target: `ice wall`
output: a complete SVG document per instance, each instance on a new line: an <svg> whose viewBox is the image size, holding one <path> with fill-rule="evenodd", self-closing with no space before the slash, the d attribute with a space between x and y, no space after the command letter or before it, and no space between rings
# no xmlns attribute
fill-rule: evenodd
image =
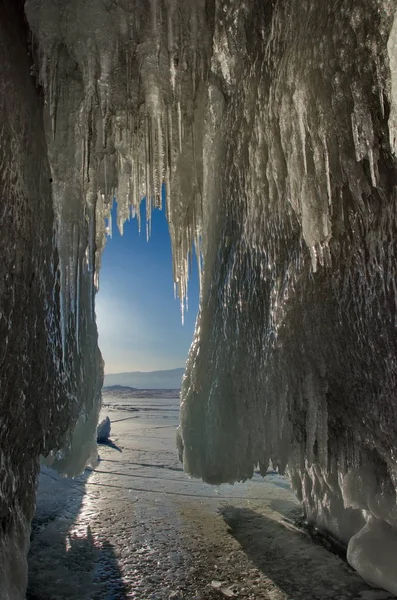
<svg viewBox="0 0 397 600"><path fill-rule="evenodd" d="M167 184L167 210L173 247L174 276L183 303L186 292L189 250L194 242L202 255L200 311L184 382L179 443L186 470L211 482L232 481L249 477L258 463L264 473L270 460L283 471L287 466L308 518L349 543L349 559L365 576L397 593L397 578L378 552L376 562L368 550L384 538L391 549L396 540L396 306L396 112L397 100L395 0L337 0L331 3L308 0L26 0L26 12L33 35L38 77L44 89L44 116L54 211L54 244L58 257L53 275L56 292L47 315L60 300L54 323L59 340L49 333L71 390L85 389L89 409L84 409L73 438L85 440L84 425L93 431L96 405L85 383L94 378L96 363L93 300L110 201L117 194L120 226L146 195L149 235L151 208L161 203L161 182ZM59 468L86 461L77 444L58 456ZM70 430L82 407L69 392ZM90 377L81 374L81 356L88 356Z"/></svg>
<svg viewBox="0 0 397 600"><path fill-rule="evenodd" d="M190 473L215 483L250 477L257 463L265 473L269 459L283 471L287 467L308 519L349 543L348 559L368 581L397 593L395 554L396 542L396 292L396 164L393 154L395 142L395 2L290 2L280 3L245 3L244 10L225 11L221 32L233 57L226 62L233 67L222 116L216 127L218 143L224 146L218 172L219 206L209 227L212 236L205 254L201 309L184 383L180 437L185 466Z"/></svg>
<svg viewBox="0 0 397 600"><path fill-rule="evenodd" d="M76 277L76 286L79 290L79 308L74 312L70 307L61 311L62 299L60 291L64 274L59 236L59 223L54 218L52 180L44 132L42 94L31 72L32 57L29 53L29 31L24 18L24 2L0 0L0 337L1 341L0 360L0 600L19 600L25 597L27 573L26 557L30 534L30 521L34 513L36 480L40 457L64 447L55 462L63 461L66 473L72 468L67 460L74 424L97 420L101 383L101 360L97 345L96 327L92 319L92 278L85 274L84 257L87 236L84 229L80 229L80 275ZM85 434L86 447L79 449L80 468L86 463L93 448ZM76 248L75 244L66 250L70 262Z"/></svg>

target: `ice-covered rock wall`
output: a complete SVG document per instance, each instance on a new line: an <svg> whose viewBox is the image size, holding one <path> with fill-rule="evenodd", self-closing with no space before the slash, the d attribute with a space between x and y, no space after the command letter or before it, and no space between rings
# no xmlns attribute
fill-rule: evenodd
<svg viewBox="0 0 397 600"><path fill-rule="evenodd" d="M78 315L68 307L64 312L64 327L60 327L62 272L58 224L54 219L51 176L44 133L42 93L31 74L32 58L29 54L29 32L24 17L24 2L1 0L0 6L0 319L0 600L24 599L27 575L26 556L30 534L30 521L34 513L36 480L40 455L49 455L52 451L63 450L51 458L67 473L79 466L69 462L74 425L79 419L79 430L93 422L89 430L94 438L101 387L101 360L97 345L96 327L92 319L92 278L85 275L83 266L76 284L80 290L80 305ZM85 433L83 447L79 444L80 469L84 466L95 446ZM85 231L80 227L80 265L84 265ZM68 261L72 256L72 245L67 251Z"/></svg>
<svg viewBox="0 0 397 600"><path fill-rule="evenodd" d="M29 85L29 66L26 56L26 34L15 7L8 7L4 2L0 4L0 109L2 116L0 124L0 200L1 204L0 321L1 350L0 371L0 599L21 596L26 580L26 555L29 538L30 521L34 510L34 495L38 458L43 441L43 429L52 422L52 417L41 409L39 398L51 392L47 382L47 374L54 380L54 367L51 358L55 347L49 347L55 334L51 320L44 313L45 296L50 296L53 284L49 273L40 273L42 263L52 255L52 215L48 169L39 108L33 85ZM26 149L36 156L35 164L24 159ZM42 174L37 179L33 173L39 164ZM40 347L44 353L40 361L37 351ZM35 201L29 202L29 189Z"/></svg>
<svg viewBox="0 0 397 600"><path fill-rule="evenodd" d="M282 471L288 466L294 486L309 519L349 543L349 559L365 576L397 593L394 563L387 564L381 545L393 556L397 545L396 478L396 358L397 352L396 240L397 39L396 0L284 0L27 0L25 7L36 51L37 78L43 85L45 145L39 120L25 121L29 132L21 155L42 156L44 166L31 172L2 170L14 186L20 177L28 177L27 189L48 212L52 195L54 218L22 210L29 236L15 226L19 236L13 247L3 235L8 252L33 240L39 247L30 253L43 279L34 279L35 315L45 315L45 324L35 321L51 364L38 367L51 392L58 389L63 401L43 406L44 425L38 437L48 450L59 444L67 424L69 431L81 409L75 391L84 389L87 402L74 437L77 444L56 457L59 468L81 467L90 451L80 452L78 442L95 432L96 392L85 387L94 377L97 361L93 303L110 202L117 195L120 228L146 195L149 234L151 209L161 203L161 184L167 184L167 211L173 247L174 276L182 302L186 293L188 255L193 242L201 255L201 306L183 388L179 442L186 470L211 482L232 481L249 477L258 463L265 473L270 458ZM26 66L15 94L22 106L34 102ZM12 116L0 122L8 132L9 146L18 148L19 133ZM14 319L11 337L17 349L24 339ZM0 76L12 82L17 75L12 68ZM13 65L8 45L1 40L9 64ZM12 275L13 259L3 268Z"/></svg>
<svg viewBox="0 0 397 600"><path fill-rule="evenodd" d="M187 471L215 483L250 477L257 462L266 470L269 459L282 470L288 465L294 487L302 502L308 519L349 543L348 558L366 579L397 593L396 430L396 236L395 87L396 35L393 23L396 2L334 2L292 1L269 3L245 3L243 9L225 10L217 34L226 44L214 43L214 51L223 74L223 104L221 118L215 121L216 144L222 147L213 205L218 203L205 230L209 244L205 249L201 308L184 384L180 436Z"/></svg>
<svg viewBox="0 0 397 600"><path fill-rule="evenodd" d="M218 147L222 146L216 193L211 202L218 203L204 232L210 233L205 250L201 308L184 384L180 436L187 471L215 482L249 478L258 462L265 472L269 459L283 471L288 465L294 487L309 520L349 543L348 559L366 579L397 594L396 419L396 236L395 87L396 35L393 23L396 2L334 2L293 1L271 3L244 3L245 10L224 11L218 32L230 56L215 43L214 49L224 73L222 117L214 125ZM233 70L226 78L221 56Z"/></svg>

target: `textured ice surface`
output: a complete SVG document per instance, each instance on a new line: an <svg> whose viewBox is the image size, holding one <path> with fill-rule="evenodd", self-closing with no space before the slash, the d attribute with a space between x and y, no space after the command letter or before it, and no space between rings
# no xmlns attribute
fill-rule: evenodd
<svg viewBox="0 0 397 600"><path fill-rule="evenodd" d="M55 218L54 239L57 255L54 295L37 290L57 310L52 314L59 343L59 372L64 373L70 418L64 418L64 429L74 430L55 462L66 473L78 472L91 453L98 408L96 333L93 323L95 294L110 202L117 195L120 227L146 196L149 235L151 210L162 202L161 185L166 184L168 217L173 248L174 276L183 305L192 243L200 255L201 291L200 310L183 386L179 445L187 472L213 483L250 478L257 463L265 474L270 459L283 472L288 465L295 491L302 500L308 518L347 541L363 527L362 535L354 538L355 565L362 571L368 551L367 535L387 531L388 548L397 529L396 502L397 405L395 401L397 341L396 252L397 227L396 158L396 0L339 0L335 2L238 0L26 0L26 13L33 33L39 79L44 89L44 116ZM377 577L389 589L396 589L385 559ZM12 149L23 153L20 140ZM52 429L48 422L41 439ZM10 133L19 128L11 120Z"/></svg>
<svg viewBox="0 0 397 600"><path fill-rule="evenodd" d="M125 397L125 407L120 407L117 398L105 393L106 413L112 420L112 438L122 452L116 451L109 446L100 446L101 461L97 468L73 480L60 477L44 467L41 474L29 556L29 584L27 600L111 600L220 600L229 593L239 600L386 600L390 594L370 590L363 580L340 558L309 538L306 532L294 524L295 515L300 515L300 507L285 478L271 474L264 482L257 472L252 479L242 484L214 486L185 476L177 459L174 446L175 427L178 421L178 399Z"/></svg>

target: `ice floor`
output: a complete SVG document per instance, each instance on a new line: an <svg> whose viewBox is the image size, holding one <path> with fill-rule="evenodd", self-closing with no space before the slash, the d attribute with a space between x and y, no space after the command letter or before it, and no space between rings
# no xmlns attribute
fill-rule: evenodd
<svg viewBox="0 0 397 600"><path fill-rule="evenodd" d="M40 480L36 515L33 525L29 567L28 600L117 600L125 599L152 600L175 599L198 600L227 598L285 600L339 599L382 600L393 596L367 587L343 560L312 540L307 534L294 525L299 509L286 481L276 475L263 480L258 476L247 483L216 488L188 478L182 471L175 450L175 430L178 419L178 401L167 399L104 398L103 416L109 415L112 421L112 445L99 447L100 463L95 471L88 471L76 480L60 479L53 471L43 468Z"/></svg>

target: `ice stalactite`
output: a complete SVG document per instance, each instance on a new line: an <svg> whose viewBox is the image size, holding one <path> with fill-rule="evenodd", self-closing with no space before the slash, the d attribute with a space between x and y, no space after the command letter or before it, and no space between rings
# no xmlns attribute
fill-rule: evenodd
<svg viewBox="0 0 397 600"><path fill-rule="evenodd" d="M38 56L38 75L44 90L47 143L53 183L63 363L76 373L89 331L105 233L105 218L115 195L120 208L119 228L146 198L148 235L151 210L161 203L161 185L165 183L176 287L183 303L187 289L188 255L195 242L202 267L200 311L183 386L179 443L186 471L213 483L249 478L258 464L264 473L270 460L283 472L287 467L308 519L350 543L349 556L356 569L396 593L397 580L377 568L367 570L369 539L377 540L386 529L391 548L397 538L395 509L397 432L396 427L396 254L397 214L395 141L396 135L396 0L316 2L305 0L270 1L200 0L26 0L26 11ZM89 391L79 421L92 431L98 404ZM58 466L70 472L72 463L83 464L89 452L74 454L74 448L58 457ZM87 377L75 382L81 388Z"/></svg>
<svg viewBox="0 0 397 600"><path fill-rule="evenodd" d="M120 231L132 208L136 215L142 198L146 198L148 235L150 231L150 212L162 202L161 186L165 182L168 192L168 212L170 223L174 225L174 274L180 296L184 296L188 274L186 258L190 251L200 223L202 106L206 103L206 83L211 50L211 37L207 27L204 1L179 3L174 1L122 2L49 2L38 0L27 0L26 12L38 44L40 79L44 87L47 101L49 145L50 153L60 165L73 162L71 149L64 146L53 125L55 115L58 128L68 128L67 119L75 137L75 148L80 157L76 162L73 185L83 198L100 193L102 210L96 207L97 225L108 215L113 196L117 195ZM98 271L104 231L100 230L97 236L96 268ZM59 172L55 180L64 186L70 174ZM64 206L71 205L61 190ZM66 82L68 88L69 100L64 97Z"/></svg>

